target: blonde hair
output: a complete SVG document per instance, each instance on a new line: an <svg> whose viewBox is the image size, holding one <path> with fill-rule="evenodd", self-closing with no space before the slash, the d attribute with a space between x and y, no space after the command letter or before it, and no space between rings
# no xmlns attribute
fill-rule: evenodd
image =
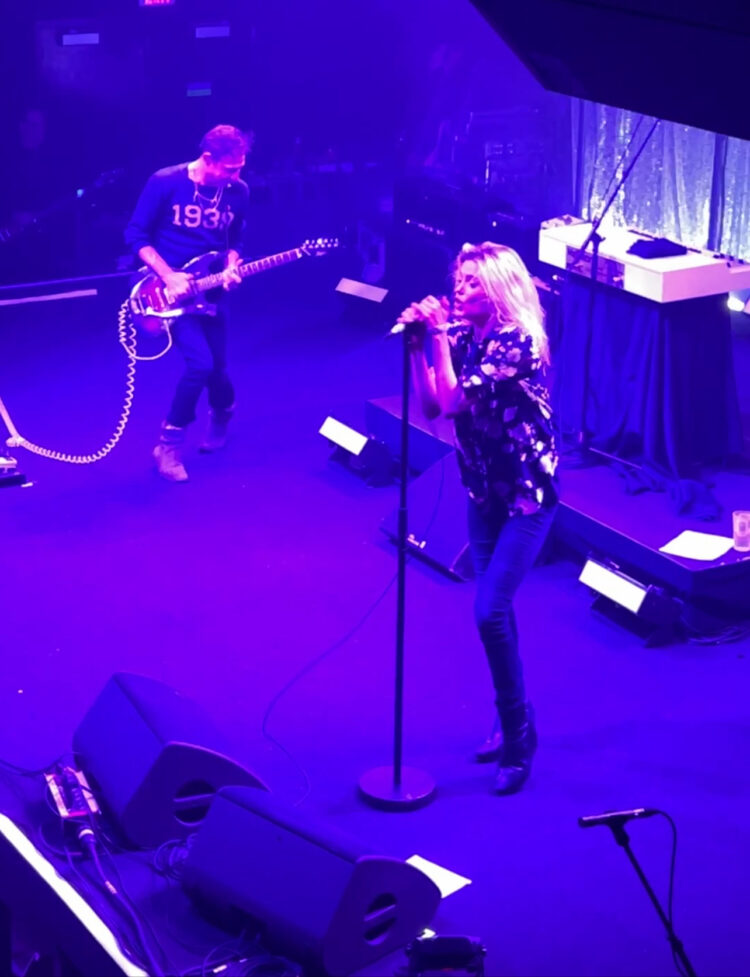
<svg viewBox="0 0 750 977"><path fill-rule="evenodd" d="M509 247L491 242L464 244L455 262L454 277L464 262L476 261L476 276L495 310L496 317L501 324L512 324L531 337L535 349L545 366L550 364L549 344L544 324L544 316L536 287L524 263L516 251Z"/></svg>

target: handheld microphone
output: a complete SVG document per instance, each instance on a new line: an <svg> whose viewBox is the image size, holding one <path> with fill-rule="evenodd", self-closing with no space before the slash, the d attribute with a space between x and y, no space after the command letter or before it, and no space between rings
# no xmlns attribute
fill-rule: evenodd
<svg viewBox="0 0 750 977"><path fill-rule="evenodd" d="M407 323L399 322L395 323L388 332L387 335L389 337L401 335L405 332L416 333L426 330L426 323L422 320L417 320Z"/></svg>
<svg viewBox="0 0 750 977"><path fill-rule="evenodd" d="M578 823L580 827L585 828L603 825L608 826L617 825L621 825L630 820L636 819L640 819L653 816L659 813L658 809L646 808L631 809L633 810L613 811L606 812L596 815L578 817Z"/></svg>

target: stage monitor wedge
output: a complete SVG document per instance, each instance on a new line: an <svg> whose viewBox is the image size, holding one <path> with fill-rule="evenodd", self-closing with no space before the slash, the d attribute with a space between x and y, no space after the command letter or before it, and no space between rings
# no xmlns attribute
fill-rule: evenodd
<svg viewBox="0 0 750 977"><path fill-rule="evenodd" d="M172 838L182 837L194 832L207 814L217 790L231 784L266 791L266 787L259 777L231 757L231 746L206 712L196 703L162 683L143 675L116 673L110 677L73 734L73 749L97 796L129 841L137 847L154 848Z"/></svg>
<svg viewBox="0 0 750 977"><path fill-rule="evenodd" d="M526 0L522 4L501 0L472 0L474 5L543 86L548 90L739 138L750 139L750 114L743 105L747 84L747 67L750 62L750 3L743 0Z"/></svg>
<svg viewBox="0 0 750 977"><path fill-rule="evenodd" d="M416 938L431 921L441 901L440 889L426 874L408 862L385 855L261 791L240 787L221 788L184 861L183 884L215 922L225 913L228 920L238 910L261 926L266 946L305 965L305 973L338 977L357 972Z"/></svg>

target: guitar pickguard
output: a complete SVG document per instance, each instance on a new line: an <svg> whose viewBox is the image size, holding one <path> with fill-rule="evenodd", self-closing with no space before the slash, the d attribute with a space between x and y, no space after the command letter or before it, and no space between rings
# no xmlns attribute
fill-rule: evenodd
<svg viewBox="0 0 750 977"><path fill-rule="evenodd" d="M161 321L162 328L170 320L189 314L216 316L218 309L218 302L221 296L222 290L216 289L186 297L173 304L167 299L163 284L158 275L147 273L134 286L130 295L130 310L135 323L151 333L156 331L151 323ZM216 252L210 252L188 262L181 270L197 279L207 276L221 270L223 266L222 256Z"/></svg>

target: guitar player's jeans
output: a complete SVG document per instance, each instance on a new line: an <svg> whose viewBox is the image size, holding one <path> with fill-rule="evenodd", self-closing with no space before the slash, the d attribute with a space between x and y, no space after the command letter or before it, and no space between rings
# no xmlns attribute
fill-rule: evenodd
<svg viewBox="0 0 750 977"><path fill-rule="evenodd" d="M235 395L233 387L226 370L226 321L224 316L220 313L215 316L187 314L178 318L172 327L174 344L184 357L186 369L178 383L174 398L166 419L168 424L181 429L195 420L197 403L203 390L207 388L209 405L216 410L224 410L233 406Z"/></svg>

